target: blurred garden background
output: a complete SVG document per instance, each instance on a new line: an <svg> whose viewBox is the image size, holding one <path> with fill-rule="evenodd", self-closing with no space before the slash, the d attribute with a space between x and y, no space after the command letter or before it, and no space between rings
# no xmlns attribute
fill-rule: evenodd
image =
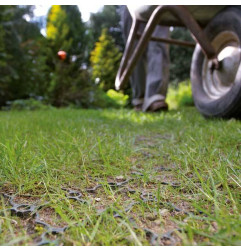
<svg viewBox="0 0 241 252"><path fill-rule="evenodd" d="M34 15L35 6L13 6L1 5L0 10L0 106L2 110L21 109L33 109L49 107L98 108L121 107L130 106L131 94L130 88L120 92L114 91L114 81L124 48L124 44L120 27L119 5L104 5L95 13L91 13L88 21L83 21L80 7L76 5L56 5L50 6L47 15L41 16ZM167 100L170 110L185 105L193 105L189 77L192 49L174 46L170 46L171 69L169 90ZM181 28L171 28L171 37L181 39L192 40L189 32ZM67 58L62 62L56 54L61 50L67 52Z"/></svg>

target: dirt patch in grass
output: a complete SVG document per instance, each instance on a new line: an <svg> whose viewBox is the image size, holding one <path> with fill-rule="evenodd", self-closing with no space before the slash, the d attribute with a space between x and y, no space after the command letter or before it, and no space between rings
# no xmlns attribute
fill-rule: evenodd
<svg viewBox="0 0 241 252"><path fill-rule="evenodd" d="M67 223L63 221L59 215L54 211L56 210L50 207L44 207L38 211L38 219L43 222L47 224L52 226L53 227L64 227L68 224Z"/></svg>
<svg viewBox="0 0 241 252"><path fill-rule="evenodd" d="M15 202L13 203L19 204L34 205L39 204L39 203L41 199L40 197L34 197L30 195L20 195L18 196L19 195L15 196L13 201Z"/></svg>
<svg viewBox="0 0 241 252"><path fill-rule="evenodd" d="M173 136L170 134L154 134L153 136L139 135L135 138L135 140L134 144L137 145L144 145L150 147L152 147L158 145L161 141L166 140L170 140Z"/></svg>

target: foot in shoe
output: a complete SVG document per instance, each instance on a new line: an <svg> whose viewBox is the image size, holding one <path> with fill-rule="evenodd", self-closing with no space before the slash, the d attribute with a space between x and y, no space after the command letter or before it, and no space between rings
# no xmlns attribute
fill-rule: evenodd
<svg viewBox="0 0 241 252"><path fill-rule="evenodd" d="M156 101L152 103L148 109L148 111L154 112L159 111L164 111L168 110L168 104L164 101Z"/></svg>

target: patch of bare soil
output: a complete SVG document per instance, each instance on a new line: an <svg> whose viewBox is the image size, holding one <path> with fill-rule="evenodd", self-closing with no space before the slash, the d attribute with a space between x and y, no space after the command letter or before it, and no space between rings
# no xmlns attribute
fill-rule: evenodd
<svg viewBox="0 0 241 252"><path fill-rule="evenodd" d="M145 144L147 146L151 147L156 145L162 141L164 140L168 140L172 138L173 136L170 134L156 134L152 136L150 136L140 135L136 137L134 144L137 145L141 144Z"/></svg>
<svg viewBox="0 0 241 252"><path fill-rule="evenodd" d="M19 204L33 205L38 204L41 199L40 197L34 197L30 195L19 195L18 197L18 195L14 197L14 203Z"/></svg>
<svg viewBox="0 0 241 252"><path fill-rule="evenodd" d="M38 219L43 222L47 224L52 226L53 227L64 227L68 224L65 222L64 223L60 216L56 213L54 209L50 207L44 207L38 211Z"/></svg>

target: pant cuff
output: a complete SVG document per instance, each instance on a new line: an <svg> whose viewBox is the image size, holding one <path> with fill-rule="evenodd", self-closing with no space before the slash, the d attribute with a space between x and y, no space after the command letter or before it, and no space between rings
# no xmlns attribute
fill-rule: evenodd
<svg viewBox="0 0 241 252"><path fill-rule="evenodd" d="M154 95L148 98L145 98L145 100L143 106L143 112L147 111L150 106L153 102L160 101L165 101L165 99L166 97L162 95L158 94Z"/></svg>
<svg viewBox="0 0 241 252"><path fill-rule="evenodd" d="M144 99L142 98L136 98L132 100L132 105L135 106L142 105L144 101Z"/></svg>

